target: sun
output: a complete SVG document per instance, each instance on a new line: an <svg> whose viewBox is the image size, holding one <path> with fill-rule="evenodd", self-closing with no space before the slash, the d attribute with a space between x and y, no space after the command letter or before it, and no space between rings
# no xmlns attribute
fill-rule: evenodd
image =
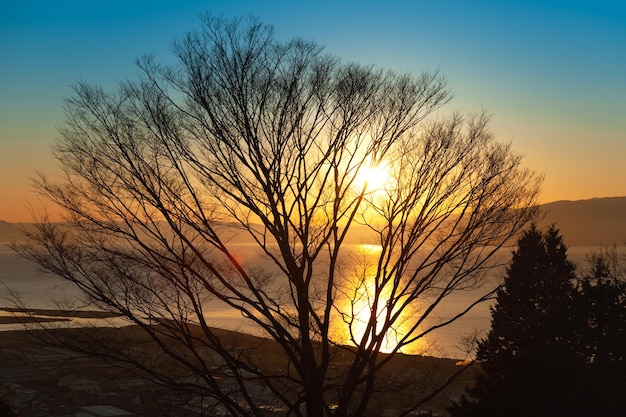
<svg viewBox="0 0 626 417"><path fill-rule="evenodd" d="M366 191L373 192L385 190L390 181L390 170L386 163L382 162L376 165L366 166L361 167L357 175L356 182L358 187L361 189L365 188Z"/></svg>

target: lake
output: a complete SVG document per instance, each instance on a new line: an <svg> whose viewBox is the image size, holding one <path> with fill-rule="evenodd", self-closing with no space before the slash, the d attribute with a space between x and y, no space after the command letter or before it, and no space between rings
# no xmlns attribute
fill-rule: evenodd
<svg viewBox="0 0 626 417"><path fill-rule="evenodd" d="M40 272L37 265L19 257L8 246L0 245L0 307L11 307L11 292L16 292L31 308L56 308L55 300L75 300L81 297L79 290L58 277ZM429 349L426 353L436 356L460 358L464 357L463 349L460 348L464 336L474 332L483 335L489 330L490 324L489 303L483 303L473 309L462 318L451 324L432 333L427 339ZM207 308L207 313L213 326L255 333L254 329L247 325L239 313L212 303ZM446 301L447 303L439 314L445 317L448 306L451 312L455 306L463 304L476 297L477 291L452 294ZM600 249L596 247L570 247L568 253L571 261L582 264L589 253ZM0 331L22 329L21 325L0 324ZM249 256L250 247L242 246L240 252L243 258ZM493 272L494 276L502 276L503 270ZM80 320L74 318L73 322L80 326ZM503 256L509 256L511 251L507 250ZM0 316L9 314L0 311Z"/></svg>

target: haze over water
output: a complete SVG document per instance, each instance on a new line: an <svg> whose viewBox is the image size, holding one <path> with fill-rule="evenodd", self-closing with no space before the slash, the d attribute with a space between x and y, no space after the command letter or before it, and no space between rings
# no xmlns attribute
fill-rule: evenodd
<svg viewBox="0 0 626 417"><path fill-rule="evenodd" d="M75 300L80 299L80 292L76 287L53 275L40 273L38 265L18 257L8 246L0 244L0 307L12 307L9 290L19 293L28 307L45 309L56 308L55 300L65 300L71 305L81 305ZM483 303L472 310L463 318L433 333L418 347L406 353L420 353L464 359L465 354L462 348L463 338L476 331L483 336L489 329L490 325L489 303ZM239 313L220 306L216 301L205 308L211 326L242 331L255 334L255 329L248 324ZM451 295L437 315L443 317L453 312L455 306L466 304L479 295L479 290ZM568 252L570 260L580 264L584 263L587 255L599 247L569 247ZM252 248L248 245L239 246L241 255L250 258ZM23 329L21 325L8 325L0 325L0 331ZM508 260L510 256L510 249L502 249L501 258ZM491 276L498 277L504 273L503 269L493 270ZM10 314L0 311L1 316ZM72 320L80 325L80 320ZM119 320L114 323L122 324Z"/></svg>

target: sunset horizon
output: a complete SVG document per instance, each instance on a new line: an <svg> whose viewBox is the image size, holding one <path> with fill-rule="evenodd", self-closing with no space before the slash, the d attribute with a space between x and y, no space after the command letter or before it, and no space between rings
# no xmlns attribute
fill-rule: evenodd
<svg viewBox="0 0 626 417"><path fill-rule="evenodd" d="M624 6L608 2L572 5L544 2L509 3L485 2L484 8L456 4L451 9L443 5L416 6L399 1L381 8L374 3L361 3L359 8L334 4L332 17L324 14L323 3L316 7L276 3L264 6L248 1L226 2L188 1L174 7L165 2L134 2L132 6L114 2L94 13L89 7L72 8L73 2L29 2L9 5L2 17L1 41L8 56L0 71L0 219L11 222L32 221L31 210L41 208L42 202L30 183L39 171L54 179L57 164L50 149L65 118L62 101L72 95L72 87L81 81L113 89L119 81L137 79L138 70L133 61L146 54L153 54L158 62L173 63L172 43L199 26L199 16L206 12L227 17L254 16L273 26L279 38L299 37L315 41L329 53L343 60L416 75L424 71L441 71L455 97L441 112L448 113L458 109L469 112L484 110L492 116L490 127L498 141L511 142L514 150L524 156L524 166L544 176L539 202L626 196L626 166L622 161L626 151L625 87L620 75L626 67L626 55L619 53L626 30L619 23L624 16ZM317 15L331 25L314 25ZM436 23L445 16L445 24Z"/></svg>
<svg viewBox="0 0 626 417"><path fill-rule="evenodd" d="M614 2L568 4L557 2L526 2L522 4L487 2L482 9L459 2L449 5L389 3L383 8L371 1L328 6L334 12L324 13L324 4L300 5L279 2L267 6L244 0L232 2L185 1L174 6L166 2L108 2L102 7L75 6L75 2L25 2L8 5L1 19L0 39L7 55L0 72L0 219L10 222L29 222L44 204L30 182L40 172L53 179L58 172L51 148L65 119L63 100L73 95L72 89L79 81L99 85L108 90L114 89L119 81L137 79L138 71L134 60L151 53L159 63L173 63L172 43L199 27L202 12L231 17L254 16L273 27L281 39L296 37L312 40L339 59L415 75L425 71L441 71L455 97L440 113L485 111L491 115L490 128L499 142L511 142L514 151L524 156L523 165L544 177L539 203L626 196L626 164L622 164L626 151L626 103L623 99L626 85L620 69L626 67L625 55L619 53L626 34L624 6Z"/></svg>

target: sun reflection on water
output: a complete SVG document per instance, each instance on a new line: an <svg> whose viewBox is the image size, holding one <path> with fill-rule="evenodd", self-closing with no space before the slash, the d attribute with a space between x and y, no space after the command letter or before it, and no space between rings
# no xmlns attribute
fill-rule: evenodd
<svg viewBox="0 0 626 417"><path fill-rule="evenodd" d="M346 275L345 280L339 288L336 306L337 314L331 333L338 343L364 346L371 342L372 334L379 335L383 332L384 323L389 311L389 300L393 296L392 283L381 284L381 274L377 272L376 266L380 256L384 255L382 246L375 244L359 244L356 249L352 267ZM381 346L381 352L389 352L395 349L399 341L408 332L418 313L415 308L409 307L402 311L398 320L385 333ZM402 347L401 352L412 354L424 353L426 345L425 340L419 340L411 344Z"/></svg>

